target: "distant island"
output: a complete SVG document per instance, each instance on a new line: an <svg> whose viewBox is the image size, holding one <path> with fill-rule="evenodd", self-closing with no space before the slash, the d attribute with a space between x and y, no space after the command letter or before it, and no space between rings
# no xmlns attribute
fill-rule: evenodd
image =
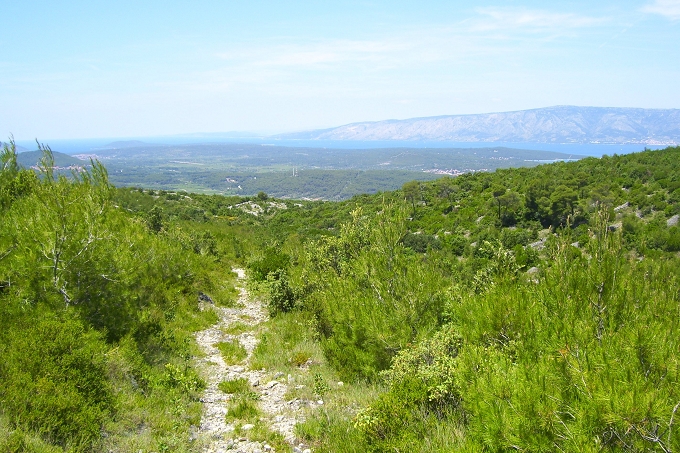
<svg viewBox="0 0 680 453"><path fill-rule="evenodd" d="M414 140L469 142L599 144L674 145L680 143L680 109L605 108L596 107L555 106L545 108L497 113L442 116L371 122L359 122L328 129L276 135L280 139L329 140Z"/></svg>

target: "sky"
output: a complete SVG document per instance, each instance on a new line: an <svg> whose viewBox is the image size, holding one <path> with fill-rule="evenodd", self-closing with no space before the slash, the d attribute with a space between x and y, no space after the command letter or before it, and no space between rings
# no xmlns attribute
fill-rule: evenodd
<svg viewBox="0 0 680 453"><path fill-rule="evenodd" d="M659 108L680 108L680 0L516 1L294 1L200 1L0 0L0 140L12 134L17 140L163 136L176 134L245 131L266 134L331 127L353 122L455 114L485 113L564 105Z"/></svg>

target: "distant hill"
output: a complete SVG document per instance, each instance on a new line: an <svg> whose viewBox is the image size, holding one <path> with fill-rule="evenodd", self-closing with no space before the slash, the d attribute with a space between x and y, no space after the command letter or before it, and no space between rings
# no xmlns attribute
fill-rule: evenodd
<svg viewBox="0 0 680 453"><path fill-rule="evenodd" d="M28 149L18 145L15 145L15 149L17 153L25 152L29 150ZM0 148L3 148L6 144L9 148L9 143L1 142L0 143Z"/></svg>
<svg viewBox="0 0 680 453"><path fill-rule="evenodd" d="M680 109L602 108L596 107L556 106L545 108L509 112L466 115L457 115L355 123L329 129L277 135L283 139L355 140L422 140L468 142L551 143L663 144L680 144Z"/></svg>
<svg viewBox="0 0 680 453"><path fill-rule="evenodd" d="M73 166L83 166L89 163L78 159L63 153L53 151L54 162L56 167L60 167L65 168ZM37 165L42 155L42 151L29 151L25 152L17 153L17 160L20 165L26 168L29 168Z"/></svg>

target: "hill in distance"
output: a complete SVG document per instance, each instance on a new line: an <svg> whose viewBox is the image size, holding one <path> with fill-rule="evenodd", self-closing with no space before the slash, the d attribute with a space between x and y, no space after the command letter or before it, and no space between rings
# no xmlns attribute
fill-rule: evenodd
<svg viewBox="0 0 680 453"><path fill-rule="evenodd" d="M30 151L28 149L18 145L15 145L16 152L19 153ZM10 143L0 142L0 149L4 147L5 145L8 147L10 147Z"/></svg>
<svg viewBox="0 0 680 453"><path fill-rule="evenodd" d="M81 167L89 163L66 154L53 151L54 163L55 167L63 168L74 167ZM22 166L26 168L37 166L42 156L42 151L28 151L17 153L17 162Z"/></svg>
<svg viewBox="0 0 680 453"><path fill-rule="evenodd" d="M680 142L680 109L605 108L595 107L557 106L545 108L497 113L443 116L355 123L328 129L277 135L280 139L331 140L420 140L466 142L539 143L579 143L672 145Z"/></svg>

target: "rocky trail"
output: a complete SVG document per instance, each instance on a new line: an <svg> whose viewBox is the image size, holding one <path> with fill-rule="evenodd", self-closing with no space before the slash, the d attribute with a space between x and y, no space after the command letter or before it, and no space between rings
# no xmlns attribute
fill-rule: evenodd
<svg viewBox="0 0 680 453"><path fill-rule="evenodd" d="M286 401L285 396L288 390L288 376L267 369L250 370L250 360L258 342L257 336L268 316L260 301L250 297L245 287L245 271L241 269L233 269L238 276L237 288L240 293L238 301L234 308L212 307L217 313L220 319L218 323L196 334L197 342L206 355L199 359L198 367L207 383L207 387L201 400L205 406L198 435L203 441L205 453L235 452L250 453L274 452L276 450L265 442L253 439L248 435L255 426L253 424L227 418L229 402L235 396L221 391L218 387L221 382L243 378L248 381L257 395L257 403L261 413L260 421L266 424L271 431L279 432L291 446L288 451L311 453L303 444L295 445L294 425L302 419L303 402L296 400ZM227 364L217 346L221 342L236 340L248 352L245 359L236 364ZM227 333L230 327L246 325L241 333Z"/></svg>

